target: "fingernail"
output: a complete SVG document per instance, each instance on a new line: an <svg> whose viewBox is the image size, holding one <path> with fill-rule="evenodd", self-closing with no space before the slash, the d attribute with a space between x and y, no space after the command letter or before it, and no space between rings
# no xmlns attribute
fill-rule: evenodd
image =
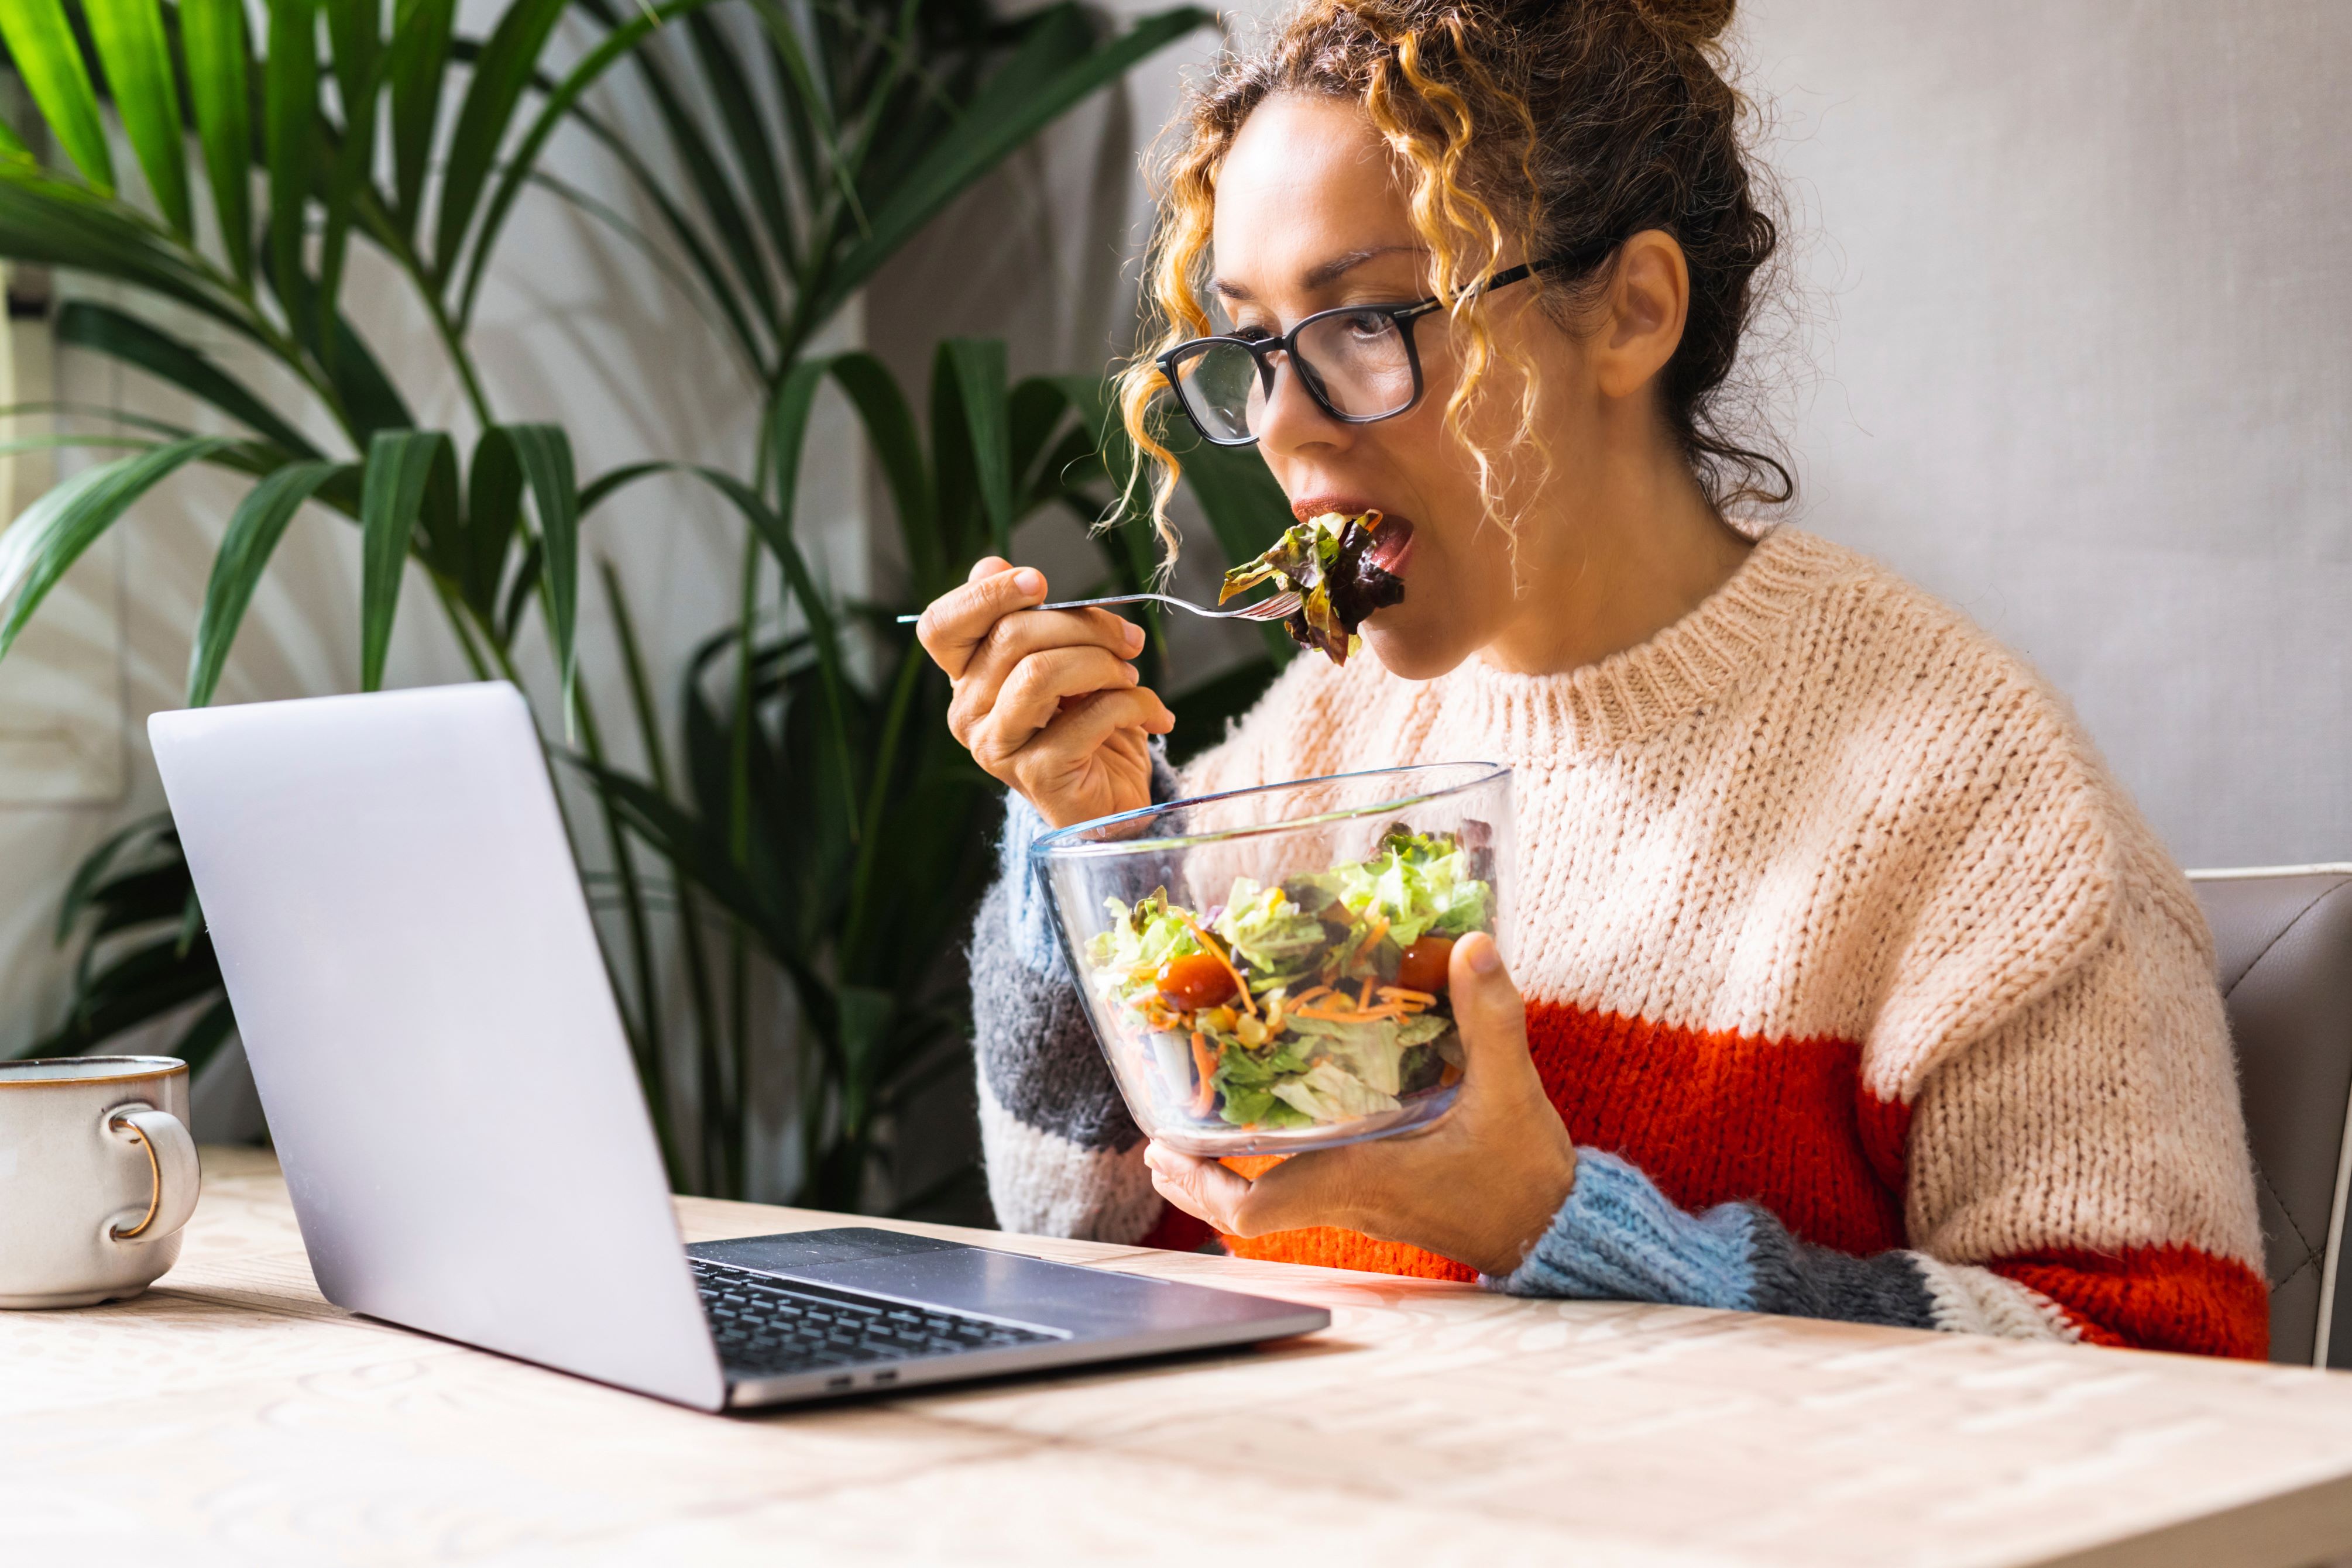
<svg viewBox="0 0 2352 1568"><path fill-rule="evenodd" d="M1013 575L1015 587L1024 596L1035 597L1042 596L1045 589L1045 582L1041 573L1033 569L1022 569Z"/></svg>
<svg viewBox="0 0 2352 1568"><path fill-rule="evenodd" d="M1140 650L1146 639L1145 632L1141 626L1129 622L1125 626L1123 634L1126 647L1131 652Z"/></svg>
<svg viewBox="0 0 2352 1568"><path fill-rule="evenodd" d="M1472 969L1481 975L1493 975L1502 967L1498 946L1490 936L1473 944L1467 960Z"/></svg>

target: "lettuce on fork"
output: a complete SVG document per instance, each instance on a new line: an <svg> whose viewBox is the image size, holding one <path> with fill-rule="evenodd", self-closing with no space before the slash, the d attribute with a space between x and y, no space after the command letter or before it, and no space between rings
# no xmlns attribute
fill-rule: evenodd
<svg viewBox="0 0 2352 1568"><path fill-rule="evenodd" d="M1369 553L1383 516L1373 509L1353 517L1336 513L1323 513L1286 531L1271 549L1225 573L1219 603L1270 580L1281 591L1299 592L1302 606L1283 622L1292 637L1304 648L1322 651L1339 664L1361 647L1357 627L1375 611L1402 601L1403 580L1372 562Z"/></svg>

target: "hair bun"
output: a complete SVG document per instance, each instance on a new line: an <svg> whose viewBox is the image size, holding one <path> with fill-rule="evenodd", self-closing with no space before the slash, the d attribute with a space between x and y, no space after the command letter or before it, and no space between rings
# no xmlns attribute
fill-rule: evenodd
<svg viewBox="0 0 2352 1568"><path fill-rule="evenodd" d="M1678 40L1699 44L1713 41L1730 26L1736 7L1736 0L1633 0L1634 8L1659 30Z"/></svg>

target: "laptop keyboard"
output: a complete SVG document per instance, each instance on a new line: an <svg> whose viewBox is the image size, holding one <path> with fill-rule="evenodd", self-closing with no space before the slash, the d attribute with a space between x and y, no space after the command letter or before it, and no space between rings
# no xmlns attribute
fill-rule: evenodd
<svg viewBox="0 0 2352 1568"><path fill-rule="evenodd" d="M688 1259L724 1365L740 1374L768 1375L994 1349L1057 1340L1061 1335L937 1309L925 1309L777 1279L698 1258Z"/></svg>

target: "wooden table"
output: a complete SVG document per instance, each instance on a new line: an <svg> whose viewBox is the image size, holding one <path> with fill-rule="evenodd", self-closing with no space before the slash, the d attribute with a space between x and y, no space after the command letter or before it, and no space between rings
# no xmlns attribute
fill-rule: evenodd
<svg viewBox="0 0 2352 1568"><path fill-rule="evenodd" d="M746 1418L706 1416L346 1315L317 1296L275 1166L252 1152L209 1150L205 1190L179 1268L138 1301L81 1311L0 1313L0 1563L1539 1563L1591 1568L1775 1564L2307 1564L2352 1549L2352 1378L2299 1370L1634 1305L1517 1301L1448 1284L1026 1238L971 1237L1044 1256L1318 1301L1336 1316L1327 1333L1270 1349ZM835 1216L681 1199L687 1234L702 1239L839 1223Z"/></svg>

